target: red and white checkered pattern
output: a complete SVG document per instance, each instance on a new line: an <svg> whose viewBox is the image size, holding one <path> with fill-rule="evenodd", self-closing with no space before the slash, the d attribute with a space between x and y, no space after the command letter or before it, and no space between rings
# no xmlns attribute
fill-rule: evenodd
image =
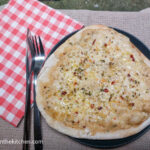
<svg viewBox="0 0 150 150"><path fill-rule="evenodd" d="M83 25L58 11L55 10L41 3L36 0L10 0L6 7L0 13L0 88L0 117L12 124L12 125L17 126L24 114L25 92L25 83L26 79L25 72L25 63L26 41L26 31L28 27L34 34L40 35L47 54L48 54L54 45L62 38L69 33L81 28Z"/></svg>

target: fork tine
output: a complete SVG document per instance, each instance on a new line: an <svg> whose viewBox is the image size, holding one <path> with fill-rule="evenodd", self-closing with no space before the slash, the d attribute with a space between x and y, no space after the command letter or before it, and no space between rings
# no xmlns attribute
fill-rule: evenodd
<svg viewBox="0 0 150 150"><path fill-rule="evenodd" d="M45 55L45 54L42 42L40 36L38 36L40 45L40 51L41 55Z"/></svg>
<svg viewBox="0 0 150 150"><path fill-rule="evenodd" d="M34 56L37 54L38 55L46 56L45 55L45 54L43 46L42 41L40 37L41 36L32 36L30 31L28 27L27 32L27 39L26 39L31 51L31 55Z"/></svg>
<svg viewBox="0 0 150 150"><path fill-rule="evenodd" d="M37 51L36 49L34 37L32 35L31 40L33 47L34 54L36 55Z"/></svg>
<svg viewBox="0 0 150 150"><path fill-rule="evenodd" d="M37 41L37 37L35 36L34 38L36 47L36 51L39 56L39 49Z"/></svg>

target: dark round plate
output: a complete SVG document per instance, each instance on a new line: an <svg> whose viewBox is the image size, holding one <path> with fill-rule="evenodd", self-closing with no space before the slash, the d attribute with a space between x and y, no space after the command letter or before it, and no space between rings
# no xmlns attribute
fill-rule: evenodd
<svg viewBox="0 0 150 150"><path fill-rule="evenodd" d="M122 146L131 142L142 136L144 133L150 129L150 125L148 126L144 129L138 133L134 135L124 138L120 139L104 140L96 140L82 139L74 138L70 137L74 140L78 142L87 146L93 147L96 148L114 148ZM150 50L138 39L134 36L126 32L119 29L113 28L114 29L120 33L121 33L129 38L132 43L149 59L150 59ZM73 32L66 36L55 45L50 52L47 57L47 58L62 44L70 37L77 32L79 31L74 31L76 32Z"/></svg>

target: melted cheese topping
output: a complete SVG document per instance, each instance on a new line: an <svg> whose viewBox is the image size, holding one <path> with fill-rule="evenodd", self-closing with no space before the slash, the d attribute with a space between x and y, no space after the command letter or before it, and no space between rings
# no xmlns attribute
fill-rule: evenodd
<svg viewBox="0 0 150 150"><path fill-rule="evenodd" d="M120 129L126 129L138 125L149 117L150 111L150 86L147 85L145 81L150 77L144 72L142 68L149 69L140 57L135 51L134 46L129 43L128 39L113 31L105 30L107 31L85 30L82 34L81 38L77 41L67 40L68 43L64 51L60 56L61 60L51 74L51 78L53 76L53 83L49 84L43 83L42 91L44 99L45 109L47 113L53 117L53 118L62 122L67 126L80 129L87 128L94 134L98 131L107 131L105 132L114 131Z"/></svg>

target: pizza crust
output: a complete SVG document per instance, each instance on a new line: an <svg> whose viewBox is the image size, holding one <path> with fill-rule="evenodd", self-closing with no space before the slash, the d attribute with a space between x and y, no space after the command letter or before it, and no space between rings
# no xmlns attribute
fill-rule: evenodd
<svg viewBox="0 0 150 150"><path fill-rule="evenodd" d="M48 115L44 109L44 107L42 101L43 100L42 97L40 89L40 81L44 82L48 82L49 78L49 74L50 70L55 68L58 61L60 61L61 57L61 55L65 50L65 43L64 43L48 58L39 74L37 84L37 105L42 115L46 120L49 126L64 134L74 137L78 138L93 139L115 139L124 138L135 134L139 132L149 125L150 125L150 118L149 118L143 122L143 123L136 127L134 127L127 129L119 130L112 132L98 132L95 134L94 135L90 133L90 132L87 128L80 130L82 129L77 129L66 126L62 123L58 121L53 119L50 115ZM82 32L87 29L98 29L102 30L106 29L113 30L103 25L93 25L83 29L76 34L71 37L72 38L74 42L80 38ZM139 56L143 58L144 62L150 67L150 60L149 60L135 47L136 52ZM128 38L121 34L120 33L120 37L124 40L128 40ZM146 70L150 73L150 69ZM129 40L129 44L132 44ZM148 84L150 85L149 81Z"/></svg>

